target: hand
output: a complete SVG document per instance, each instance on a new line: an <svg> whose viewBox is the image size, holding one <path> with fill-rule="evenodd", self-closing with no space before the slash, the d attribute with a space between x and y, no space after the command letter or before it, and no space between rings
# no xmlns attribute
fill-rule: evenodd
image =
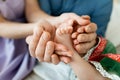
<svg viewBox="0 0 120 80"><path fill-rule="evenodd" d="M65 23L66 23L71 26L75 23L78 23L80 25L86 25L90 23L90 17L86 15L85 16L81 16L81 17L78 15L74 13L64 13L59 16L57 17L51 17L46 20L49 22L57 28L60 24Z"/></svg>
<svg viewBox="0 0 120 80"><path fill-rule="evenodd" d="M29 47L30 55L34 57L39 58L37 59L43 61L43 55L44 55L47 42L51 40L51 35L53 31L54 33L54 29L53 29L51 24L50 24L46 21L41 21L43 20L40 21L36 23L35 22L35 27L32 35L31 35L26 38L26 42L28 43Z"/></svg>
<svg viewBox="0 0 120 80"><path fill-rule="evenodd" d="M72 35L74 46L74 47L81 56L85 54L86 52L87 54L88 49L89 51L91 47L92 48L96 43L96 35L97 25L95 23L91 23L85 26L81 26L77 28L77 32L74 32Z"/></svg>
<svg viewBox="0 0 120 80"><path fill-rule="evenodd" d="M70 59L65 57L64 55L67 54L65 51L66 50L67 50L63 45L52 42L54 41L50 41L51 39L52 32L54 32L54 31L53 27L51 30L51 26L48 22L44 21L39 21L39 23L35 23L35 27L33 33L33 35L28 36L26 39L27 44L29 45L29 49L30 53L31 56L36 58L40 61L46 62L50 62L54 64L57 64L61 61L66 62L66 63L70 61ZM54 48L56 51L57 52L61 55L61 56L58 56L58 55L54 53ZM62 53L63 50L65 52ZM62 56L63 53L65 54ZM59 52L60 51L61 51L61 53Z"/></svg>

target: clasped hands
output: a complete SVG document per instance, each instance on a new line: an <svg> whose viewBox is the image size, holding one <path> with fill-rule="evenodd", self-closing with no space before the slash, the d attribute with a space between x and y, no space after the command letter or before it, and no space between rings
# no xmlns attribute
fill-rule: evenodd
<svg viewBox="0 0 120 80"><path fill-rule="evenodd" d="M62 25L64 26L73 27L73 31L71 35L71 40L73 44L72 45L77 52L78 52L81 57L87 53L90 49L91 48L96 44L96 34L97 26L96 24L91 22L89 16L79 16L73 13L65 13L57 17L53 17L47 20L41 20L35 23L34 25L35 27L33 31L33 34L27 37L26 40L26 41L29 46L30 55L37 58L40 62L50 62L54 64L58 64L61 60L62 61L66 63L69 63L73 54L70 54L70 53L67 48L64 44L58 43L55 41L56 37L56 31L58 27Z"/></svg>

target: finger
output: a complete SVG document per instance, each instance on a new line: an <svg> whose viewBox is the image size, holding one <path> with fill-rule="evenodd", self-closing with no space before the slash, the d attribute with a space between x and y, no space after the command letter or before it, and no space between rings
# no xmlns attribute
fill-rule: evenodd
<svg viewBox="0 0 120 80"><path fill-rule="evenodd" d="M61 44L55 43L54 42L55 48L55 50L58 51L68 51L67 47Z"/></svg>
<svg viewBox="0 0 120 80"><path fill-rule="evenodd" d="M50 41L48 42L47 42L45 51L44 60L46 62L50 62L51 60L51 56L54 52L54 42Z"/></svg>
<svg viewBox="0 0 120 80"><path fill-rule="evenodd" d="M83 19L90 20L90 16L86 15L84 15L81 16Z"/></svg>
<svg viewBox="0 0 120 80"><path fill-rule="evenodd" d="M73 56L73 53L70 51L56 51L54 52L58 55L71 57Z"/></svg>
<svg viewBox="0 0 120 80"><path fill-rule="evenodd" d="M73 44L75 45L79 44L79 42L76 38L74 41L73 39Z"/></svg>
<svg viewBox="0 0 120 80"><path fill-rule="evenodd" d="M44 20L40 20L37 22L37 26L38 26L42 28L44 29L42 30L49 32L51 35L51 40L53 40L53 38L55 34L54 35L55 30L55 26L52 26L48 21ZM41 26L41 24L42 24L42 25Z"/></svg>
<svg viewBox="0 0 120 80"><path fill-rule="evenodd" d="M31 35L27 37L26 38L26 43L29 44L30 44L32 37L32 35Z"/></svg>
<svg viewBox="0 0 120 80"><path fill-rule="evenodd" d="M85 25L90 23L90 20L83 19L83 18L75 14L71 14L71 17L80 25Z"/></svg>
<svg viewBox="0 0 120 80"><path fill-rule="evenodd" d="M40 37L43 32L43 29L40 27L35 27L33 35L31 38L31 41L29 43L29 49L31 56L35 57L35 51Z"/></svg>
<svg viewBox="0 0 120 80"><path fill-rule="evenodd" d="M39 61L43 61L45 51L46 45L46 44L50 39L50 34L49 33L44 31L42 35L41 36L39 41L35 52L36 56L36 57Z"/></svg>
<svg viewBox="0 0 120 80"><path fill-rule="evenodd" d="M85 32L85 26L82 26L78 28L77 31L79 33L81 33Z"/></svg>
<svg viewBox="0 0 120 80"><path fill-rule="evenodd" d="M64 56L60 56L60 61L61 61L67 64L71 62L71 58L69 57Z"/></svg>
<svg viewBox="0 0 120 80"><path fill-rule="evenodd" d="M92 48L96 43L96 40L93 40L93 41L85 43L81 43L77 45L75 45L75 48L79 54L87 53L88 49L89 51L91 47Z"/></svg>
<svg viewBox="0 0 120 80"><path fill-rule="evenodd" d="M77 38L78 34L78 32L74 32L73 34L72 32L71 38L73 39Z"/></svg>
<svg viewBox="0 0 120 80"><path fill-rule="evenodd" d="M89 33L96 32L97 28L97 25L94 23L92 23L88 25L85 27L85 32Z"/></svg>
<svg viewBox="0 0 120 80"><path fill-rule="evenodd" d="M34 53L35 49L34 47L32 47L33 42L32 44L33 39L32 41L33 37L34 36L28 36L26 39L26 43L28 44L29 48L30 56L35 57L35 51Z"/></svg>
<svg viewBox="0 0 120 80"><path fill-rule="evenodd" d="M77 41L80 42L89 42L96 39L96 35L97 37L96 33L91 33L87 34L79 34L77 37Z"/></svg>
<svg viewBox="0 0 120 80"><path fill-rule="evenodd" d="M52 54L51 59L52 63L56 65L60 62L60 61L59 57L55 54Z"/></svg>

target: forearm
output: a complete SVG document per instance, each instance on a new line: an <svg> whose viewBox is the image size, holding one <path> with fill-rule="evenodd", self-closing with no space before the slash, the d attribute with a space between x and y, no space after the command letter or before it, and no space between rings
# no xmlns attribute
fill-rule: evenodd
<svg viewBox="0 0 120 80"><path fill-rule="evenodd" d="M25 1L26 5L25 3L26 7L26 16L28 21L31 22L35 22L40 20L41 19L46 19L46 20L50 18L51 18L53 17L49 15L42 10L40 8L37 0L27 0Z"/></svg>
<svg viewBox="0 0 120 80"><path fill-rule="evenodd" d="M0 23L0 37L10 38L15 39L24 38L29 35L32 34L33 30L33 24L17 23L9 22L4 22Z"/></svg>
<svg viewBox="0 0 120 80"><path fill-rule="evenodd" d="M70 62L70 64L76 75L77 75L78 79L83 80L108 80L102 76L95 68L94 66L93 66L89 63L80 57L79 56L75 56L77 57L74 57L73 62ZM83 76L83 74L84 74L84 75Z"/></svg>

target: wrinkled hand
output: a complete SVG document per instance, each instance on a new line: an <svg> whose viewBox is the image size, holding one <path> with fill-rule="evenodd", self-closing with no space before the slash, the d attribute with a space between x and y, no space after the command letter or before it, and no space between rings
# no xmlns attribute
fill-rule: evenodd
<svg viewBox="0 0 120 80"><path fill-rule="evenodd" d="M90 19L89 21L90 17L86 15L87 16L81 17L78 15L74 13L64 13L59 16L55 17L54 17L47 19L49 23L50 22L53 26L57 27L56 28L63 23L66 23L72 26L74 23L78 23L80 25L85 25L90 23Z"/></svg>
<svg viewBox="0 0 120 80"><path fill-rule="evenodd" d="M91 23L85 26L81 26L77 28L77 31L72 34L73 41L74 45L74 47L81 56L86 54L88 50L89 51L96 43L96 39L97 35L96 37L97 33L96 35L97 25L95 23Z"/></svg>
<svg viewBox="0 0 120 80"><path fill-rule="evenodd" d="M70 58L67 58L63 56L68 54L66 53L68 52L64 52L67 51L67 48L60 44L54 43L55 42L51 41L53 36L50 35L54 35L55 31L56 30L52 27L51 23L50 25L47 21L40 21L37 23L35 23L35 27L33 31L33 35L28 36L26 39L26 41L29 46L30 55L33 57L37 58L39 61L44 62L50 62L54 64L57 64L61 61L66 62L66 63L70 61ZM59 57L55 52L54 54L54 50L58 52L59 53ZM61 52L64 51L63 53Z"/></svg>

